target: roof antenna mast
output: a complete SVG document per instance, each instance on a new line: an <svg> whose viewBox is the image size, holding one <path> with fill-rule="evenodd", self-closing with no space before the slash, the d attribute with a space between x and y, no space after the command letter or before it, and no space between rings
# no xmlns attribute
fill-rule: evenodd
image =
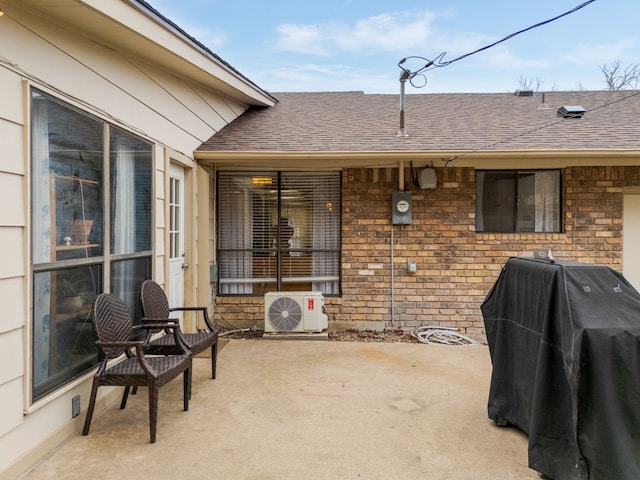
<svg viewBox="0 0 640 480"><path fill-rule="evenodd" d="M402 71L399 79L400 83L400 124L399 129L397 133L397 137L410 137L405 128L405 89L406 81L411 78L411 72L407 69L400 67ZM407 58L401 60L398 64L399 67Z"/></svg>
<svg viewBox="0 0 640 480"><path fill-rule="evenodd" d="M408 58L422 58L420 57L408 57L398 61L398 66L402 71L399 79L400 83L400 127L397 134L397 137L409 137L409 135L405 128L405 88L407 80L415 87L419 88L423 87L427 84L426 77L419 72L423 71L434 64L434 61L426 59L427 61L426 65L416 72L412 72L408 69L401 66ZM419 86L414 84L413 80L417 75L424 76L424 84Z"/></svg>

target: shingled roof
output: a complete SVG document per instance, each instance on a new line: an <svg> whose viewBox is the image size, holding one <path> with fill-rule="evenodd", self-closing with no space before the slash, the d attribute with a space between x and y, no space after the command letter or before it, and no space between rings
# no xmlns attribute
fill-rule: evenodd
<svg viewBox="0 0 640 480"><path fill-rule="evenodd" d="M271 108L252 108L201 145L197 152L286 152L392 152L413 151L430 152L501 151L529 151L640 150L640 91L593 91L545 92L544 102L548 108L540 108L543 102L541 92L530 96L518 96L513 93L488 93L408 94L405 103L405 126L409 137L398 137L400 104L399 95L350 92L273 93L280 103ZM582 106L586 112L582 118L562 118L556 113L562 106Z"/></svg>

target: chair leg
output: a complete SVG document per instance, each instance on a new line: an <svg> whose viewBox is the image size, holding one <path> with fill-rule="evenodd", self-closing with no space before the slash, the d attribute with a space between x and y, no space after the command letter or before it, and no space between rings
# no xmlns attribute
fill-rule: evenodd
<svg viewBox="0 0 640 480"><path fill-rule="evenodd" d="M89 403L87 410L85 421L82 433L84 436L88 435L94 409L97 392L98 386L98 381L94 378L91 391Z"/></svg>
<svg viewBox="0 0 640 480"><path fill-rule="evenodd" d="M150 443L155 443L156 439L157 420L158 406L158 387L153 383L148 386L149 417L150 433Z"/></svg>
<svg viewBox="0 0 640 480"><path fill-rule="evenodd" d="M123 396L121 402L120 409L124 409L126 405L128 397L130 391L130 387L128 386L126 386L124 390Z"/></svg>
<svg viewBox="0 0 640 480"><path fill-rule="evenodd" d="M190 369L185 370L183 374L183 407L184 411L188 411L189 405L189 400L191 396L192 372L192 368L188 368Z"/></svg>
<svg viewBox="0 0 640 480"><path fill-rule="evenodd" d="M217 342L211 346L211 361L212 375L212 379L216 379L217 361Z"/></svg>

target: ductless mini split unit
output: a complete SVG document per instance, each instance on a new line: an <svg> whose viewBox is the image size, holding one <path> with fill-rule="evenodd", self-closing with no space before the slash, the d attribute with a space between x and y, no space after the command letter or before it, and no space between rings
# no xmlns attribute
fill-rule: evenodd
<svg viewBox="0 0 640 480"><path fill-rule="evenodd" d="M321 292L269 292L264 295L265 307L265 320L264 329L266 333L291 333L295 332L318 333L328 328L328 319L324 307L324 298Z"/></svg>

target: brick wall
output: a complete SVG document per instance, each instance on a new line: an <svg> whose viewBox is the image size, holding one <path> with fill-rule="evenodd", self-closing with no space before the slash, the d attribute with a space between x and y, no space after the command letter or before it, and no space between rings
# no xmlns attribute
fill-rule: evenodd
<svg viewBox="0 0 640 480"><path fill-rule="evenodd" d="M405 172L405 190L412 191L412 224L391 226L391 194L399 188L397 168L348 169L343 172L342 279L342 296L325 298L330 317L330 328L372 330L399 328L407 330L420 325L434 325L458 327L468 334L484 335L480 305L507 259L512 256L530 255L535 248L550 248L556 258L600 264L622 271L622 187L640 184L640 169L636 167L571 167L563 170L563 204L564 232L544 234L531 233L513 234L475 233L475 170L471 168L437 168L438 186L431 190L420 190L412 184L409 168ZM217 304L227 320L238 326L264 326L263 299L259 297L248 298L218 297ZM418 262L417 274L407 273L407 260ZM391 228L393 228L393 263L391 256ZM393 293L391 271L392 262L394 266Z"/></svg>

